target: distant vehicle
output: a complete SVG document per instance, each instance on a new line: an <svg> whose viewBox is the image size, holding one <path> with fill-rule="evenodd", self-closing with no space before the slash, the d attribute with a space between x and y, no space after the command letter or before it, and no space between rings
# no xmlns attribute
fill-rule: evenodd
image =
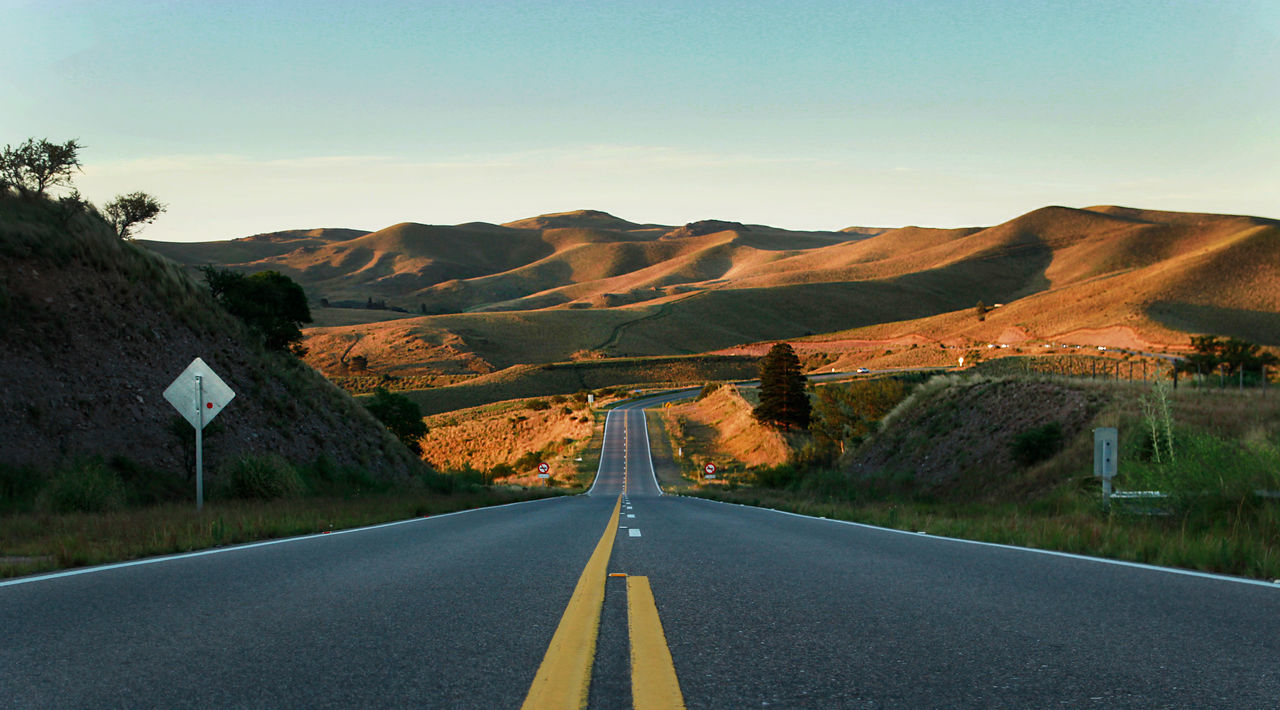
<svg viewBox="0 0 1280 710"><path fill-rule="evenodd" d="M861 368L857 368L855 372L858 374L865 374L869 373L869 369L864 367L859 367Z"/></svg>
<svg viewBox="0 0 1280 710"><path fill-rule="evenodd" d="M1105 351L1108 349L1104 346L1099 346L1098 345L1097 350L1101 351Z"/></svg>

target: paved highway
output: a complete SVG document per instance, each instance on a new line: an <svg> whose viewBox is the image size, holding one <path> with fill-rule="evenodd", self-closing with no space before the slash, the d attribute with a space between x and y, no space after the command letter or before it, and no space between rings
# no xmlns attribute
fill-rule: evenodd
<svg viewBox="0 0 1280 710"><path fill-rule="evenodd" d="M350 532L0 585L0 704L15 707L544 707L585 697L591 707L807 708L956 707L1276 707L1280 692L1280 589L1267 585L909 534L667 495L658 492L649 463L642 412L633 404L610 414L599 476L589 495L494 508Z"/></svg>

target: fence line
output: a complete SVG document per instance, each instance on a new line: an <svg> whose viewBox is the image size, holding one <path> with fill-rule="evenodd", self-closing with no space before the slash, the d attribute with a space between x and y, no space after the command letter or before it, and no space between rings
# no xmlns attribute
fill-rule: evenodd
<svg viewBox="0 0 1280 710"><path fill-rule="evenodd" d="M1126 360L1078 355L1020 357L1023 372L1131 382L1154 382L1161 379L1171 381L1176 389L1179 385L1208 390L1229 390L1260 389L1266 396L1276 369L1264 365L1257 369L1241 368L1229 375L1221 369L1210 373L1177 371L1171 362L1154 363L1149 360Z"/></svg>

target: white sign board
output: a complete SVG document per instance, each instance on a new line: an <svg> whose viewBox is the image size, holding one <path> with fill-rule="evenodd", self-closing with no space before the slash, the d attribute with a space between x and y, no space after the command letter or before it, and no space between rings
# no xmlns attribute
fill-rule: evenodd
<svg viewBox="0 0 1280 710"><path fill-rule="evenodd" d="M162 394L195 429L196 477L196 498L198 511L203 508L203 482L202 429L235 397L234 393L203 360L197 357Z"/></svg>
<svg viewBox="0 0 1280 710"><path fill-rule="evenodd" d="M230 388L202 359L197 357L170 385L164 392L164 396L193 427L200 428L209 423L236 395ZM196 401L201 393L200 402Z"/></svg>

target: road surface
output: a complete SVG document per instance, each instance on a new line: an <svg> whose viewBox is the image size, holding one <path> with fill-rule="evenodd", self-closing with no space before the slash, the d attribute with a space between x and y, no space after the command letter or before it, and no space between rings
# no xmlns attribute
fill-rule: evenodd
<svg viewBox="0 0 1280 710"><path fill-rule="evenodd" d="M0 686L5 707L542 707L561 690L598 708L686 705L691 708L1074 707L1276 707L1280 692L1280 589L1267 585L897 532L661 494L652 477L642 413L634 403L610 413L598 479L588 495L534 502L69 575L18 580L0 585ZM593 649L574 649L573 635L592 636ZM590 684L574 687L579 670ZM582 670L563 659L584 658Z"/></svg>

